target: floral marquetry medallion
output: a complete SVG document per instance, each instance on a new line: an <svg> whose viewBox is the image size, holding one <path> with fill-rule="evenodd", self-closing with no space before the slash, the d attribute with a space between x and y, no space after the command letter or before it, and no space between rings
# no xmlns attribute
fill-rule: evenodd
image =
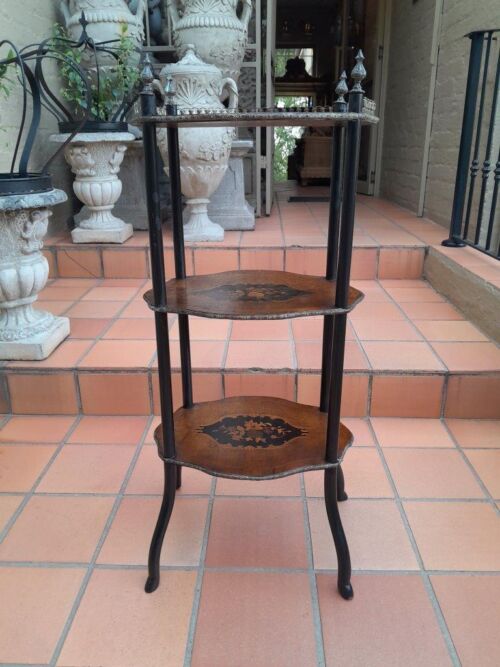
<svg viewBox="0 0 500 667"><path fill-rule="evenodd" d="M232 285L224 285L205 291L204 295L214 299L225 298L230 298L245 302L256 302L263 301L267 302L274 301L285 301L300 296L308 294L306 291L300 290L285 284L236 284Z"/></svg>
<svg viewBox="0 0 500 667"><path fill-rule="evenodd" d="M280 418L258 415L239 415L237 416L228 416L214 423L200 427L200 432L210 436L220 444L235 447L260 447L264 448L281 446L295 438L307 434L304 430L296 427Z"/></svg>
<svg viewBox="0 0 500 667"><path fill-rule="evenodd" d="M325 456L327 421L327 416L316 407L267 396L239 396L208 402L196 403L190 408L179 408L174 414L176 456L169 457L165 447L163 430L161 424L155 431L155 438L161 459L185 466L192 467L217 475L245 479L269 479L307 470L331 468L337 463L327 461ZM352 434L341 424L339 436L339 461L352 440Z"/></svg>

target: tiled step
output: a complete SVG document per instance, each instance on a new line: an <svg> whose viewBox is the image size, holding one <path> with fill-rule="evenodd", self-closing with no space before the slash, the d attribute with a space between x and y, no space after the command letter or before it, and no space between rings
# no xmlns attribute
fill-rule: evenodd
<svg viewBox="0 0 500 667"><path fill-rule="evenodd" d="M186 266L189 274L199 275L217 271L248 269L284 270L314 275L323 275L325 266L328 207L325 203L289 204L282 193L270 217L258 219L255 231L246 232L227 232L223 243L187 244L186 249ZM360 196L356 212L352 274L353 279L361 280L386 279L416 279L421 277L426 246L440 242L446 234L442 227L429 221L418 218L408 211L383 200ZM149 278L148 232L137 232L124 245L88 244L76 247L68 234L47 239L44 253L49 261L52 277L77 278ZM172 238L170 231L165 230L166 266L169 277L173 276L173 261Z"/></svg>
<svg viewBox="0 0 500 667"><path fill-rule="evenodd" d="M353 286L365 293L365 299L349 316L343 407L343 416L440 417L494 418L500 416L500 350L423 280L384 280L380 281L353 281ZM145 280L59 279L52 281L41 294L40 305L56 313L71 317L72 336L43 362L4 362L0 367L0 412L43 414L104 414L145 415L159 412L153 318L141 295L151 285ZM195 400L202 401L240 395L269 395L316 405L319 397L322 322L320 317L268 322L236 322L191 318L192 349ZM178 329L174 315L171 320L171 350L173 367L179 369ZM173 379L176 407L180 400L180 375L177 369Z"/></svg>

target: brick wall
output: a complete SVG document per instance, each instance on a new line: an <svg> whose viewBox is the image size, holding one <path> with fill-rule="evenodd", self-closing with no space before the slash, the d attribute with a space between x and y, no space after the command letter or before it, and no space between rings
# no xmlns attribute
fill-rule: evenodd
<svg viewBox="0 0 500 667"><path fill-rule="evenodd" d="M385 119L381 182L381 194L396 202L413 210L417 207L423 155L423 148L431 67L430 59L435 0L393 0L388 75L387 96L385 106Z"/></svg>
<svg viewBox="0 0 500 667"><path fill-rule="evenodd" d="M57 21L57 7L59 3L54 0L0 0L0 39L8 38L19 47L32 43L37 43L50 36L53 24ZM0 99L0 167L0 171L8 171L14 143L16 139L20 113L20 93L17 89L8 99ZM33 150L30 168L35 171L41 167L55 147L47 141L50 134L57 132L57 122L48 112L43 112L38 139ZM69 169L62 158L55 162L51 168L54 184L71 193L71 179ZM68 205L54 207L54 215L51 221L51 230L63 227L70 210ZM49 83L58 82L57 72L54 67L47 67Z"/></svg>
<svg viewBox="0 0 500 667"><path fill-rule="evenodd" d="M424 147L427 108L431 75L431 55L435 0L393 0L388 71L388 91L385 109L385 127L382 159L381 194L417 212ZM482 0L476 3L469 0L444 0L439 39L439 51L424 208L424 215L448 227L450 217L460 136L470 41L463 36L473 30L500 25L500 7L497 0Z"/></svg>
<svg viewBox="0 0 500 667"><path fill-rule="evenodd" d="M429 160L426 188L424 215L446 226L449 225L451 211L461 129L470 44L469 39L464 39L464 35L473 30L500 27L500 5L498 0L483 0L476 2L469 0L445 0L442 17L440 44Z"/></svg>

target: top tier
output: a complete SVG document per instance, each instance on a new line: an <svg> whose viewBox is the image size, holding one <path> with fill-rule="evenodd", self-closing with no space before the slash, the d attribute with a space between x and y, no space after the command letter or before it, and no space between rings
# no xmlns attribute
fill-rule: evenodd
<svg viewBox="0 0 500 667"><path fill-rule="evenodd" d="M161 126L170 127L262 127L269 126L330 127L336 125L344 125L349 121L359 120L363 125L372 125L377 124L379 119L375 115L375 106L373 102L364 98L362 113L324 111L317 108L306 111L292 111L275 109L271 110L240 111L202 110L193 109L187 110L178 110L176 115L166 115L143 116L134 121L140 123L154 123Z"/></svg>

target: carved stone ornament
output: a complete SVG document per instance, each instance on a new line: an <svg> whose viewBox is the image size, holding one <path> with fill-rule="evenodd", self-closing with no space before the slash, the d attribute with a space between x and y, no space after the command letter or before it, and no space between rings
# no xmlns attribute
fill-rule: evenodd
<svg viewBox="0 0 500 667"><path fill-rule="evenodd" d="M46 286L49 270L47 259L42 255L43 241L51 214L49 207L55 204L64 202L67 198L65 193L60 190L54 190L44 193L26 194L21 197L0 197L0 360L40 360L45 358L70 334L69 318L57 317L50 313L33 307L40 291Z"/></svg>
<svg viewBox="0 0 500 667"><path fill-rule="evenodd" d="M221 182L227 168L232 141L235 135L234 128L183 128L179 130L179 150L181 165L181 189L187 200L185 215L190 217L184 226L184 236L186 241L218 241L224 238L224 229L210 220L207 211L210 198ZM192 48L188 48L186 55L178 63L166 65L161 72L162 85L165 86L167 78L173 78L175 85L174 101L180 110L191 108L222 111L224 107L220 100L225 90L229 90L229 109L237 109L238 97L236 84L231 78L223 78L220 72L215 66L204 63L196 56ZM165 166L168 164L167 132L162 128L158 132L158 142Z"/></svg>
<svg viewBox="0 0 500 667"><path fill-rule="evenodd" d="M86 29L89 36L97 43L119 39L123 25L127 26L127 34L139 48L144 40L144 25L143 20L146 7L146 0L60 0L60 7L64 24L71 39L77 41L81 35L82 29L80 22L81 15L83 10L88 25ZM93 53L88 62L84 58L81 65L92 67L95 63ZM106 64L109 57L100 52L98 59L101 65Z"/></svg>
<svg viewBox="0 0 500 667"><path fill-rule="evenodd" d="M223 76L230 77L237 82L244 57L246 45L248 40L248 26L252 12L252 0L243 0L241 16L237 14L239 0L172 0L167 0L167 6L173 30L174 43L180 56L189 44L195 44L198 55L204 62L216 65L222 72ZM182 4L182 12L178 10Z"/></svg>
<svg viewBox="0 0 500 667"><path fill-rule="evenodd" d="M75 176L73 189L77 197L85 206L82 213L76 216L77 226L72 231L72 239L74 243L122 243L133 235L132 225L113 215L112 211L122 192L122 183L118 176L128 145L134 140L134 136L126 132L101 132L99 133L81 133L76 135L65 150L65 157ZM55 143L67 140L68 134L60 134L50 137Z"/></svg>

